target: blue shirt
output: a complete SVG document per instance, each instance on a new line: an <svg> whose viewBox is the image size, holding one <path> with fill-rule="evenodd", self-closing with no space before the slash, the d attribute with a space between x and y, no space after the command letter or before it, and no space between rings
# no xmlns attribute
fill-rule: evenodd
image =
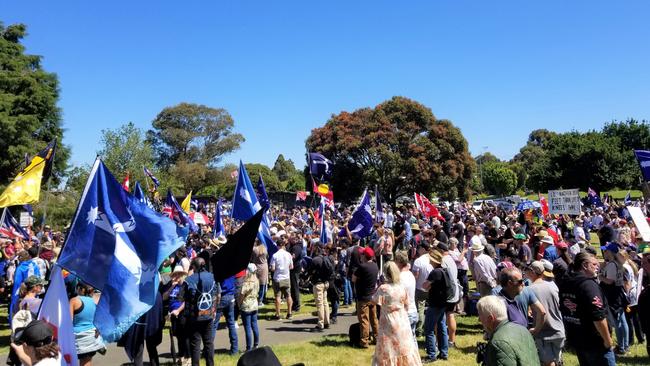
<svg viewBox="0 0 650 366"><path fill-rule="evenodd" d="M545 259L552 263L553 262L558 258L557 250L556 247L551 245L552 246L549 246L544 250L543 259Z"/></svg>
<svg viewBox="0 0 650 366"><path fill-rule="evenodd" d="M236 283L235 276L230 276L232 277L227 278L220 283L221 287L221 295L222 297L228 295L234 295L235 293L236 287Z"/></svg>

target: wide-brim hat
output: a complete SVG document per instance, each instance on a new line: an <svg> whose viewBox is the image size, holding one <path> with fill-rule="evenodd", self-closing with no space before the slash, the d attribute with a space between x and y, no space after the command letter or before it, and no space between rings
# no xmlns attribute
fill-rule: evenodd
<svg viewBox="0 0 650 366"><path fill-rule="evenodd" d="M435 249L434 249L430 251L429 256L430 262L434 263L435 264L440 265L442 262L443 255L442 254L439 250Z"/></svg>
<svg viewBox="0 0 650 366"><path fill-rule="evenodd" d="M418 224L417 223L413 223L412 225L411 223L411 227L410 225L412 231L421 231L421 230Z"/></svg>
<svg viewBox="0 0 650 366"><path fill-rule="evenodd" d="M479 240L474 240L474 237L471 241L471 246L470 250L474 252L483 251L485 248L483 244L481 243L480 239L476 238Z"/></svg>

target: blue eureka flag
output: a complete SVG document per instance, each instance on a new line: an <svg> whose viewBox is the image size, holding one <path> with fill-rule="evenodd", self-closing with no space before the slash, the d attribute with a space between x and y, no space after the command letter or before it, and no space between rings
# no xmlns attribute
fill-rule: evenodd
<svg viewBox="0 0 650 366"><path fill-rule="evenodd" d="M650 181L650 151L644 150L634 150L634 153L638 161L642 174L644 181Z"/></svg>
<svg viewBox="0 0 650 366"><path fill-rule="evenodd" d="M311 175L320 182L323 181L327 181L331 178L332 172L332 167L333 163L323 155L319 153L308 153L308 160Z"/></svg>
<svg viewBox="0 0 650 366"><path fill-rule="evenodd" d="M163 214L175 221L177 220L178 223L183 226L187 226L191 232L198 232L199 230L198 226L194 222L182 208L171 192L171 189L168 189L168 191L163 209Z"/></svg>
<svg viewBox="0 0 650 366"><path fill-rule="evenodd" d="M378 222L383 222L385 219L385 212L384 214L383 209L380 197L377 185L375 188L375 201L376 208L375 213L376 211L376 216L375 221Z"/></svg>
<svg viewBox="0 0 650 366"><path fill-rule="evenodd" d="M627 205L633 204L632 203L631 194L628 190L628 192L625 197L624 200L624 204Z"/></svg>
<svg viewBox="0 0 650 366"><path fill-rule="evenodd" d="M148 198L146 196L139 182L140 181L136 181L133 191L133 195L136 199L142 203L146 204L147 206L152 207L152 205Z"/></svg>
<svg viewBox="0 0 650 366"><path fill-rule="evenodd" d="M247 221L257 213L261 209L261 205L258 200L257 196L244 165L240 160L238 179L233 197L232 206L232 218L242 221ZM277 251L277 247L271 237L268 218L264 214L258 233L258 239L264 243L270 256L271 256Z"/></svg>
<svg viewBox="0 0 650 366"><path fill-rule="evenodd" d="M226 232L224 226L221 213L222 209L222 202L220 198L217 203L216 210L214 217L213 236L213 238L216 238L221 235L225 236Z"/></svg>
<svg viewBox="0 0 650 366"><path fill-rule="evenodd" d="M370 235L372 229L373 223L370 201L370 196L366 188L363 194L358 205L353 213L351 218L348 222L348 228L351 234L358 236L360 239ZM342 233L345 232L343 228Z"/></svg>
<svg viewBox="0 0 650 366"><path fill-rule="evenodd" d="M158 270L164 259L185 243L185 239L177 234L180 230L173 221L156 212L124 190L121 185L98 158L94 164L84 190L67 238L57 264L74 274L100 291L101 295L94 317L94 324L104 339L109 342L116 342L135 321L153 306L158 290L159 280Z"/></svg>

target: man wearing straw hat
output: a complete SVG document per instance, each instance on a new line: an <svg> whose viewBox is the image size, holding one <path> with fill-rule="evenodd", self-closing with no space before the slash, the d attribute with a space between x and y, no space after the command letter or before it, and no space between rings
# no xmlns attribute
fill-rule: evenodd
<svg viewBox="0 0 650 366"><path fill-rule="evenodd" d="M484 253L485 248L478 237L474 236L471 240L471 248L473 259L473 269L472 273L481 297L490 295L494 287L496 287L496 265L491 257Z"/></svg>

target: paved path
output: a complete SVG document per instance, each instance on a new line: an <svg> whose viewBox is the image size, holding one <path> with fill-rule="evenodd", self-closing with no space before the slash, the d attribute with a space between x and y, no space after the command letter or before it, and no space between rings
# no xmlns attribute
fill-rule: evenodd
<svg viewBox="0 0 650 366"><path fill-rule="evenodd" d="M258 324L260 335L260 345L274 345L305 341L326 335L341 334L347 335L349 326L357 322L357 318L353 315L354 307L339 308L338 324L332 324L330 328L321 333L312 331L317 321L315 316L309 315L297 315L291 320L284 319L277 321L260 320ZM104 356L98 355L93 358L93 366L113 366L130 363L123 349L112 344L107 347L108 351ZM221 326L217 332L215 342L215 353L226 353L230 347L227 329L223 329L223 320ZM163 341L158 347L161 363L171 363L169 332L165 331ZM240 319L238 332L239 346L240 351L245 349L246 345L243 325ZM149 361L145 350L145 361Z"/></svg>

